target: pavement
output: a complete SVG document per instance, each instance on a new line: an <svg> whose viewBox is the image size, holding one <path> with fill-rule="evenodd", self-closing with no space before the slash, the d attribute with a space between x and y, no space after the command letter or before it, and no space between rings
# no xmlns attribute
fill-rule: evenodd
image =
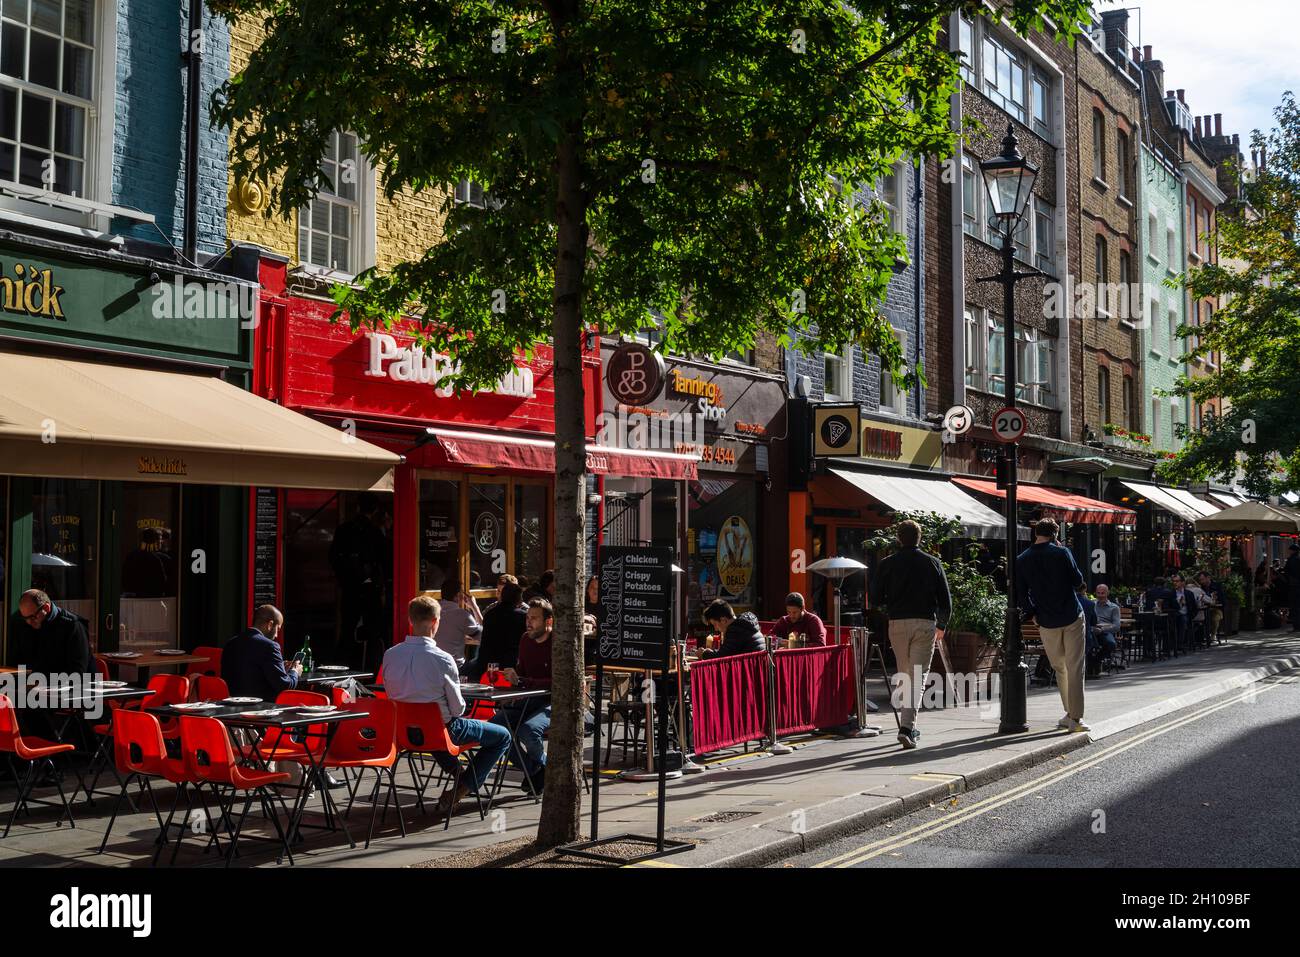
<svg viewBox="0 0 1300 957"><path fill-rule="evenodd" d="M1056 688L1031 688L1028 700L1029 733L1011 736L997 735L997 708L982 704L923 711L916 725L923 731L920 749L904 752L896 741L884 683L877 678L871 697L886 705L870 722L886 730L881 737L797 736L786 741L795 750L783 755L735 750L710 757L705 772L668 781L665 837L696 842L694 849L651 864L676 867L759 866L798 855L1023 771L1180 710L1300 665L1300 638L1275 632L1238 635L1225 644L1166 661L1129 666L1129 670L1088 682L1086 719L1094 730L1089 734L1068 734L1054 727L1063 710ZM534 834L541 806L515 790L483 821L466 804L447 830L416 813L412 794L403 795L408 835L403 839L391 812L378 826L370 849L362 848L369 808L360 802L349 823L359 844L352 850L339 834L311 831L295 855L296 867L403 867L444 859L459 852ZM77 805L78 828L54 827L55 811L40 810L16 824L9 838L0 841L0 866L149 866L156 828L151 812L119 815L105 855L95 853L112 809L112 798L101 798L93 809ZM601 781L599 837L655 833L656 785L608 776ZM274 854L250 843L235 866L274 866ZM178 864L212 865L191 840ZM7 818L14 791L9 784L0 789L0 812ZM589 822L589 798L584 804L584 822ZM410 778L402 770L399 785Z"/></svg>

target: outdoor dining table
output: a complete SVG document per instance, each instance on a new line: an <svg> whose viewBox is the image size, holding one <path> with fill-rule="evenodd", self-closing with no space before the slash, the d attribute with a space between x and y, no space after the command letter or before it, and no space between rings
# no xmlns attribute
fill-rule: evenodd
<svg viewBox="0 0 1300 957"><path fill-rule="evenodd" d="M138 657L125 658L117 656L113 653L100 653L96 656L113 668L127 666L137 668L137 680L142 684L147 684L150 677L150 669L189 664L204 664L210 661L210 657L187 654L162 655L155 653L143 653Z"/></svg>
<svg viewBox="0 0 1300 957"><path fill-rule="evenodd" d="M292 864L289 845L300 839L303 822L311 783L315 782L322 797L325 819L323 829L338 830L340 826L353 850L356 845L330 793L322 763L340 724L344 721L367 717L365 712L354 711L310 712L300 706L284 705L264 701L257 703L228 704L219 702L216 707L203 709L177 708L170 705L145 709L158 717L176 718L184 715L215 718L231 729L241 729L258 733L253 748L253 757L264 769L268 764L257 749L268 730L289 731L301 736L323 738L323 748L305 748L308 764L284 834L286 843L277 863L288 853ZM313 726L324 726L323 734L313 730Z"/></svg>
<svg viewBox="0 0 1300 957"><path fill-rule="evenodd" d="M517 729L527 711L527 707L512 708L503 706L518 702L525 704L531 700L549 699L551 692L549 688L487 687L481 690L466 690L466 686L462 684L462 695L467 702L484 701L497 705L497 713L505 716L503 724L511 734L511 747L518 766L523 774L525 783L530 794L535 800L541 798L534 789L517 739ZM492 788L494 794L499 791L508 761L503 759L499 764Z"/></svg>
<svg viewBox="0 0 1300 957"><path fill-rule="evenodd" d="M305 672L298 680L298 685L334 685L349 680L363 680L375 677L375 672L349 668L340 670L327 668L325 669L317 668L309 672Z"/></svg>

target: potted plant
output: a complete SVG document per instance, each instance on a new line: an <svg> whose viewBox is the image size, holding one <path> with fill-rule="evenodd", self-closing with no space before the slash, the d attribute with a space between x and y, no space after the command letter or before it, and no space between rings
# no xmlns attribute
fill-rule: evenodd
<svg viewBox="0 0 1300 957"><path fill-rule="evenodd" d="M1237 634L1241 622L1246 593L1246 581L1241 575L1231 575L1222 583L1225 597L1223 628L1225 634Z"/></svg>

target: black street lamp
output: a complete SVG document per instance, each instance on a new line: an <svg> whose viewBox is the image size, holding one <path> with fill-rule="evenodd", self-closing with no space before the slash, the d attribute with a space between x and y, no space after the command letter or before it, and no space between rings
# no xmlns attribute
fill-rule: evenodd
<svg viewBox="0 0 1300 957"><path fill-rule="evenodd" d="M1014 237L1021 224L1033 192L1037 170L1019 151L1013 128L1009 122L1001 154L980 163L995 222L993 226L1002 238L1002 269L998 275L979 278L977 282L1001 282L1004 294L1004 379L1006 408L1016 408L1017 380L1014 309L1014 288L1019 279L1044 275L1037 270L1016 271L1014 260ZM1008 442L997 473L1005 488L1006 515L1007 588L1008 598L1004 645L999 734L1021 733L1028 730L1026 715L1027 668L1024 662L1017 603L1015 561L1018 546L1017 499L1018 442Z"/></svg>

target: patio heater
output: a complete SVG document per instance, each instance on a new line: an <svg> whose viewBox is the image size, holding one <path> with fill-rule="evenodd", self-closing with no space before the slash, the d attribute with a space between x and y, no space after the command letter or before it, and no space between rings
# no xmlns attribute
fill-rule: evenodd
<svg viewBox="0 0 1300 957"><path fill-rule="evenodd" d="M808 570L821 575L831 580L834 588L834 624L838 638L841 619L842 597L842 584L845 579L857 573L866 571L866 565L853 559L839 556L819 560L808 566ZM859 730L855 736L875 736L881 732L878 728L868 727L865 722L866 710L877 710L877 706L866 700L864 683L862 679L862 663L859 658L857 645L851 643L853 648L855 677L858 684L858 720Z"/></svg>

